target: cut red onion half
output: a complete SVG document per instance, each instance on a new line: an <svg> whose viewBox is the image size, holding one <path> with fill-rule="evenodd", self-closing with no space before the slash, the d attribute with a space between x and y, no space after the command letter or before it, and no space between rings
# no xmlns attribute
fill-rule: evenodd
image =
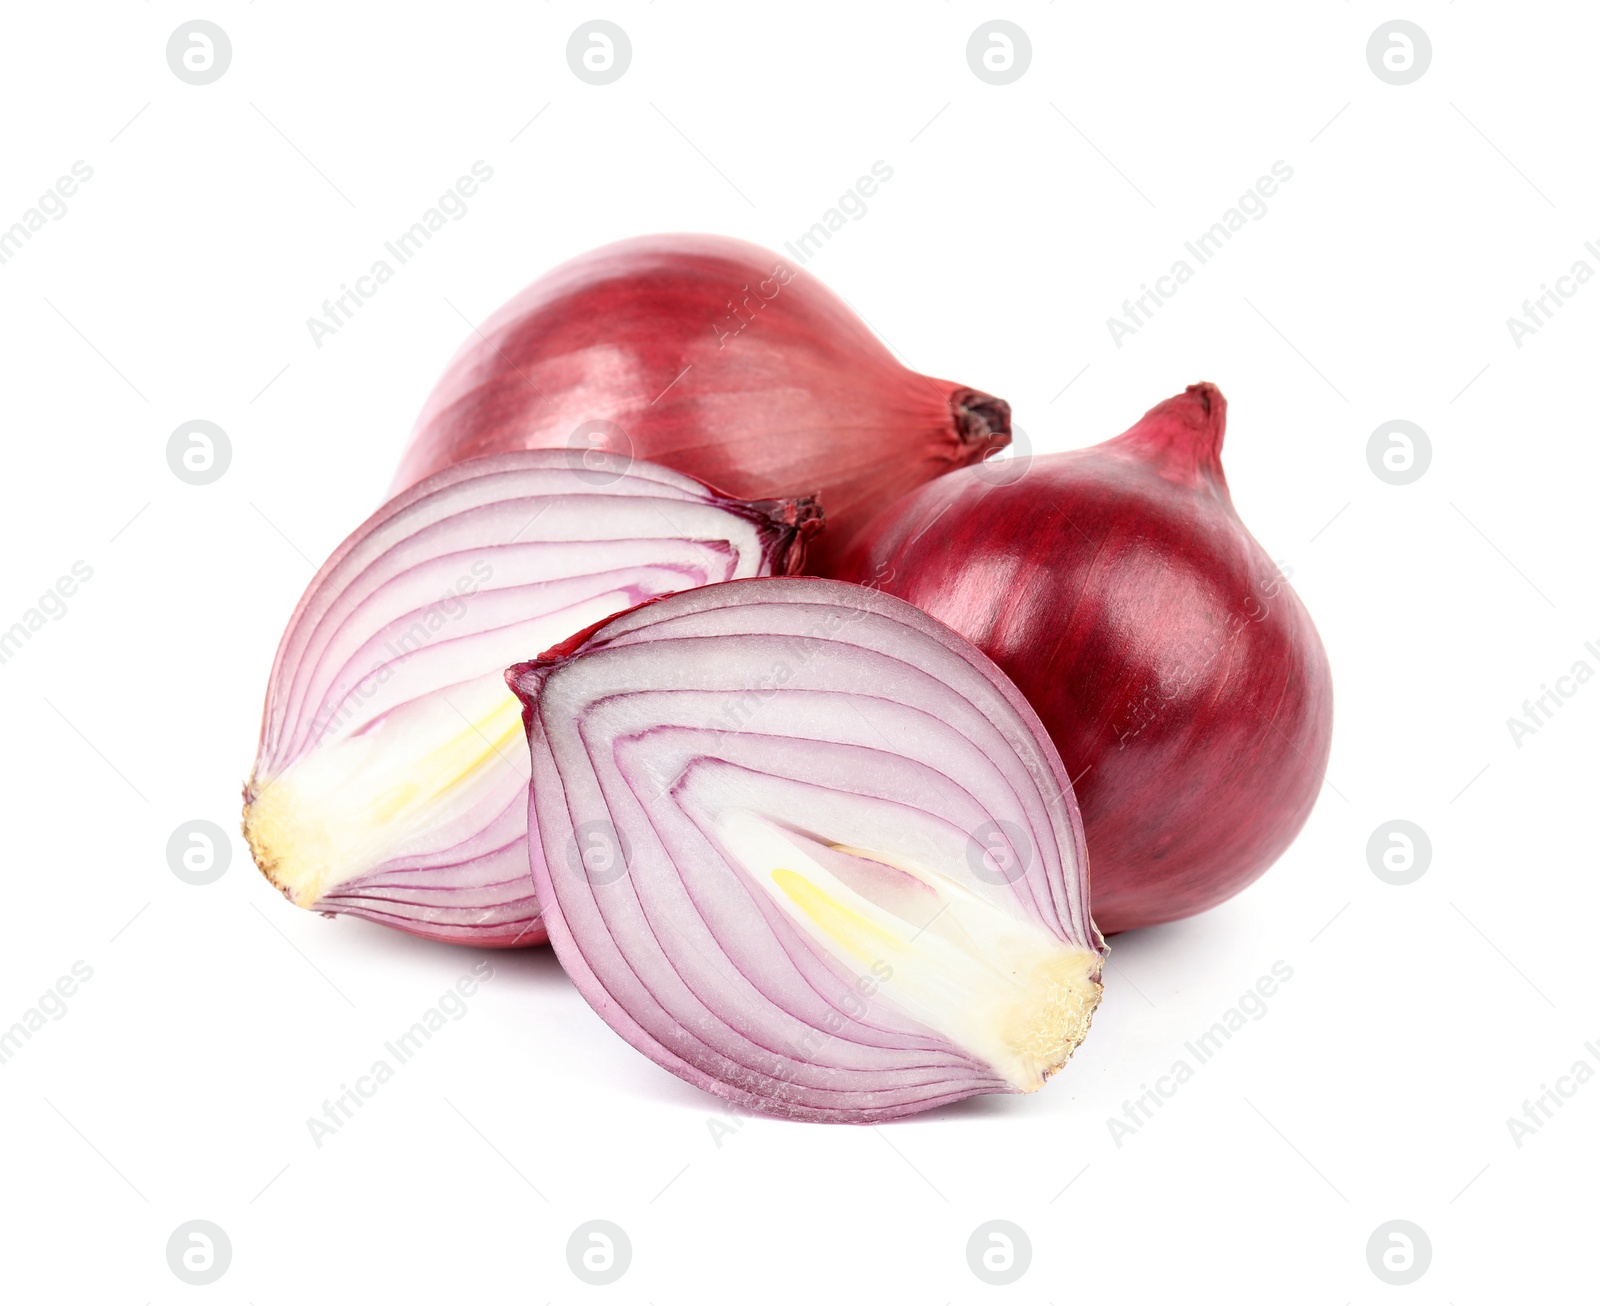
<svg viewBox="0 0 1600 1306"><path fill-rule="evenodd" d="M426 936L479 945L518 946L545 941L527 858L527 753L520 740L519 706L506 687L502 669L518 656L658 594L725 580L796 570L818 514L809 500L740 503L668 469L600 454L533 450L472 459L448 468L389 501L341 545L313 579L283 636L269 684L258 756L245 792L244 830L258 865L293 903L323 912L352 914Z"/></svg>
<svg viewBox="0 0 1600 1306"><path fill-rule="evenodd" d="M911 605L864 587L804 577L723 583L649 602L505 673L522 701L532 760L530 860L554 947L573 981L617 1033L677 1076L743 1106L791 1118L872 1123L979 1093L1032 1092L1063 1065L1086 1032L1097 1001L1104 946L1088 914L1087 860L1077 806L1058 756L1028 703L986 656Z"/></svg>

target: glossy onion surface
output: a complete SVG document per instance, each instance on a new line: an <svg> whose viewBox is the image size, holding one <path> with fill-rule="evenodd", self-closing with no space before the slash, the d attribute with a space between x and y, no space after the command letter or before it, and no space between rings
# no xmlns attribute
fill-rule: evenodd
<svg viewBox="0 0 1600 1306"><path fill-rule="evenodd" d="M793 261L739 240L707 235L659 235L628 240L588 252L537 279L469 337L425 404L392 487L397 491L466 456L534 448L592 449L641 458L679 470L739 499L819 496L828 526L809 552L818 565L836 557L870 516L909 490L1010 443L1009 405L970 388L920 375L901 365L848 305Z"/></svg>
<svg viewBox="0 0 1600 1306"><path fill-rule="evenodd" d="M956 629L996 661L1037 709L1072 776L1089 844L1094 918L1108 934L1191 915L1229 898L1261 875L1287 847L1306 820L1320 789L1331 742L1332 688L1325 652L1306 609L1234 511L1220 461L1226 405L1216 387L1202 384L1159 405L1124 435L1092 448L972 468L931 483L880 515L833 574L899 595Z"/></svg>

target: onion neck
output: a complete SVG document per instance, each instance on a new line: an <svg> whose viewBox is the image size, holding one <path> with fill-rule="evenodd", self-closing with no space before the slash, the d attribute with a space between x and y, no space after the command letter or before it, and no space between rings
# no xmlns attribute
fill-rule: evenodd
<svg viewBox="0 0 1600 1306"><path fill-rule="evenodd" d="M748 507L758 524L769 572L774 575L796 575L802 572L809 543L825 527L825 513L819 494L811 494L792 498L751 501Z"/></svg>
<svg viewBox="0 0 1600 1306"><path fill-rule="evenodd" d="M1107 446L1130 452L1170 482L1195 489L1210 489L1225 502L1231 502L1221 461L1221 454L1226 422L1226 400L1218 388L1210 383L1199 383L1151 408L1129 431L1109 442Z"/></svg>
<svg viewBox="0 0 1600 1306"><path fill-rule="evenodd" d="M957 388L951 393L949 401L954 429L964 456L963 465L977 462L1011 445L1011 407L1007 401L969 388Z"/></svg>

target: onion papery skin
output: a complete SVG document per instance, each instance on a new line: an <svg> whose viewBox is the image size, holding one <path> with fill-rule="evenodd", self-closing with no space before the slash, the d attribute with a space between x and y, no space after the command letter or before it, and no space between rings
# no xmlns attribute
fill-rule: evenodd
<svg viewBox="0 0 1600 1306"><path fill-rule="evenodd" d="M532 946L546 939L527 859L527 759L517 702L504 685L503 669L529 642L546 643L655 595L704 583L799 569L805 538L818 528L818 511L811 501L736 502L675 471L610 455L541 450L506 453L460 462L391 499L341 544L309 584L281 640L268 687L258 755L245 791L244 830L259 868L293 903L322 912L359 916L425 937L490 947Z"/></svg>
<svg viewBox="0 0 1600 1306"><path fill-rule="evenodd" d="M874 513L931 478L981 459L1010 442L1009 407L1003 400L905 369L843 301L791 259L727 237L685 234L646 236L602 247L561 265L527 287L469 337L427 399L392 486L400 489L464 457L527 448L600 448L670 466L738 498L761 499L817 494L827 514L827 531L809 548L813 567L835 558Z"/></svg>
<svg viewBox="0 0 1600 1306"><path fill-rule="evenodd" d="M522 701L532 760L531 865L554 949L578 989L620 1036L677 1076L743 1107L787 1118L869 1124L981 1093L1032 1091L1063 1064L1085 1033L1099 996L1104 945L1088 914L1087 860L1071 785L1036 715L988 658L908 604L864 588L808 577L727 582L649 602L505 673Z"/></svg>
<svg viewBox="0 0 1600 1306"><path fill-rule="evenodd" d="M1227 405L1216 387L1202 383L1157 406L1125 434L1095 447L962 471L912 494L873 522L835 574L903 597L966 636L1010 676L1042 717L1075 784L1093 863L1093 911L1108 934L1190 916L1224 901L1255 880L1284 852L1306 820L1321 788L1332 737L1332 685L1326 654L1308 612L1235 513L1220 461Z"/></svg>

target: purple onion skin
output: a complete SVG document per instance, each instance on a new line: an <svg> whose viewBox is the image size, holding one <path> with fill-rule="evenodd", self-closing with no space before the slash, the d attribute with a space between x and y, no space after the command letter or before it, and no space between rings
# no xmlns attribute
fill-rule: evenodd
<svg viewBox="0 0 1600 1306"><path fill-rule="evenodd" d="M812 274L778 254L722 235L662 234L634 238L590 251L540 276L469 337L425 403L394 480L393 493L465 457L517 449L602 447L679 470L733 497L750 500L818 494L827 514L827 528L810 548L811 569L838 555L853 533L899 496L952 469L968 465L1010 443L1009 406L1001 399L904 368L852 309Z"/></svg>
<svg viewBox="0 0 1600 1306"><path fill-rule="evenodd" d="M1213 384L1199 384L1153 408L1129 432L1093 448L1034 458L1013 473L1002 463L955 472L907 496L873 520L833 575L902 596L971 640L1008 674L1038 712L1062 756L1079 801L1091 860L1092 914L1106 935L1186 917L1219 904L1252 883L1283 853L1305 822L1319 793L1332 739L1332 685L1324 649L1306 609L1234 511L1220 461L1227 403Z"/></svg>

